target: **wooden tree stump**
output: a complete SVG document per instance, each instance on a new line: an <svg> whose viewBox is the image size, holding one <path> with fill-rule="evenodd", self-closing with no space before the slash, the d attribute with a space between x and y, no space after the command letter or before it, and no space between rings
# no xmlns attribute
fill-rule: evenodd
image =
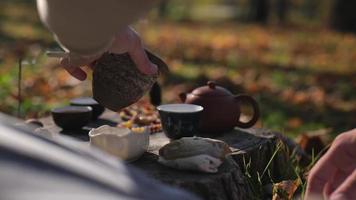
<svg viewBox="0 0 356 200"><path fill-rule="evenodd" d="M251 183L248 182L245 175L246 169L253 179L257 179L258 173L262 178L262 185L271 183L271 179L275 182L294 178L292 174L292 169L289 160L289 154L284 144L277 136L277 134L265 129L236 129L232 131L215 138L223 141L230 145L233 152L231 156L227 158L217 174L210 174L184 171L172 169L164 166L157 162L159 149L166 144L169 143L169 139L165 137L163 133L159 133L151 136L150 143L149 154L147 154L133 164L146 172L156 179L168 184L180 187L188 190L196 194L204 199L215 199L219 200L228 199L252 199L257 195L252 193ZM248 169L246 167L248 162L250 162Z"/></svg>
<svg viewBox="0 0 356 200"><path fill-rule="evenodd" d="M157 162L159 149L166 144L169 143L169 139L162 133L157 133L150 136L150 145L148 151L138 160L129 164L139 168L154 178L164 183L185 189L207 200L224 200L247 199L254 199L256 195L250 182L245 175L248 173L254 178L258 176L262 177L261 183L264 185L270 183L271 179L276 182L295 178L291 172L291 167L288 153L283 142L278 138L279 133L275 133L265 129L236 129L215 138L226 142L230 146L233 153L227 157L223 164L219 167L219 171L215 174L211 174L188 171L183 171L174 169L164 166ZM54 125L52 120L48 118L41 120L50 131L54 134L64 134L72 136L85 142L88 142L86 137L81 138L80 136L86 135L89 128L94 127L110 122L114 124L118 121L117 114L110 112L106 112L98 122L94 122L90 124L81 131L68 133L63 131Z"/></svg>
<svg viewBox="0 0 356 200"><path fill-rule="evenodd" d="M279 139L278 134L266 129L253 129L236 129L227 134L217 138L229 144L233 152L232 157L244 172L247 170L252 177L262 176L262 183L265 184L270 183L272 179L274 183L277 182L288 179L295 178L294 175L289 156L289 150L283 142Z"/></svg>
<svg viewBox="0 0 356 200"><path fill-rule="evenodd" d="M185 189L195 194L203 199L210 200L223 200L252 199L253 195L248 184L245 179L240 168L231 157L227 157L223 164L219 168L219 172L215 174L210 174L197 172L176 170L157 163L158 155L152 153L148 153L140 159L132 164L133 165L145 171L154 178L164 183Z"/></svg>

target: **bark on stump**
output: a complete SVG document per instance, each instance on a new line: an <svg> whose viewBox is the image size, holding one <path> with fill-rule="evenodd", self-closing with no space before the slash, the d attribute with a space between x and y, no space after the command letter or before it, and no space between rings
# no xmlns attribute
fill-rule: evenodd
<svg viewBox="0 0 356 200"><path fill-rule="evenodd" d="M246 171L253 177L261 176L263 184L271 183L271 179L274 182L295 178L289 155L289 150L286 145L282 142L278 136L278 134L266 129L257 129L254 128L250 129L236 129L221 137L217 138L224 141L229 144L233 152L231 156L240 167L245 174Z"/></svg>
<svg viewBox="0 0 356 200"><path fill-rule="evenodd" d="M245 169L251 174L252 178L256 179L258 175L262 176L262 184L268 184L272 180L277 182L283 180L292 178L292 169L290 165L288 152L285 146L277 136L277 134L265 129L236 129L232 131L215 138L224 141L229 144L233 152L231 156L227 158L217 174L210 174L184 171L172 169L164 166L157 162L158 156L158 149L169 142L162 132L151 136L149 153L146 154L140 159L133 164L146 172L156 179L168 184L180 187L196 194L204 199L215 200L253 199L257 195L253 193L252 186L245 175ZM248 161L250 161L248 169L245 168Z"/></svg>
<svg viewBox="0 0 356 200"><path fill-rule="evenodd" d="M248 184L239 167L231 157L227 157L223 164L219 168L219 172L215 174L210 174L197 172L177 170L162 165L157 162L158 156L152 153L148 153L137 161L133 163L133 165L143 170L156 179L164 183L178 187L189 191L206 200L227 200L248 199L252 199L253 195Z"/></svg>

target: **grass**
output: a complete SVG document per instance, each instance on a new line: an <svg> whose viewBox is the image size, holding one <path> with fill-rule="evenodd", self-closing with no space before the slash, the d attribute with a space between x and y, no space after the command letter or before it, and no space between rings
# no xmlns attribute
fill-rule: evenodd
<svg viewBox="0 0 356 200"><path fill-rule="evenodd" d="M271 175L271 166L274 161L276 156L280 153L284 153L286 152L281 150L284 149L284 144L280 142L278 142L273 151L271 156L268 160L268 161L261 174L260 173L259 171L253 171L251 165L252 162L250 157L247 163L246 158L247 157L243 156L243 163L244 167L243 168L246 179L250 186L252 190L252 194L254 194L254 199L264 199L269 194L266 194L265 187L270 184L274 185L276 182L274 179L276 178ZM287 173L283 173L284 177L293 178ZM288 163L290 168L294 167L298 167L296 166L292 166L292 163Z"/></svg>
<svg viewBox="0 0 356 200"><path fill-rule="evenodd" d="M283 180L297 180L298 184L298 187L296 191L293 195L295 199L303 199L306 191L307 183L307 174L310 170L316 163L331 145L328 145L321 151L317 154L313 153L311 154L309 163L300 163L300 157L297 155L296 150L288 149L282 142L278 142L276 145L261 174L258 171L252 170L252 165L251 156L247 161L245 156L243 159L243 171L246 179L249 184L254 195L254 199L266 199L269 195L266 191L266 186L275 184ZM279 153L286 153L286 151L289 158L286 164L285 163L286 169L282 174L283 178L278 181L271 173L271 169L272 165ZM281 191L282 194L287 191Z"/></svg>

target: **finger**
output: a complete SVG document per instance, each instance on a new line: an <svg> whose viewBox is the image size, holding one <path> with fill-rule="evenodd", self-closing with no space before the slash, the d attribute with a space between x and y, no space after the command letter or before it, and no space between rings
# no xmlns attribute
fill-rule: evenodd
<svg viewBox="0 0 356 200"><path fill-rule="evenodd" d="M141 72L148 75L152 75L157 73L158 71L158 67L150 61L144 49L144 47L141 40L139 36L133 29L129 28L127 31L128 36L130 39L130 46L131 46L128 51L129 54L131 58Z"/></svg>
<svg viewBox="0 0 356 200"><path fill-rule="evenodd" d="M83 81L85 80L87 76L85 72L81 68L74 66L70 64L68 58L62 58L60 62L63 68L70 74L74 77L78 79L79 80Z"/></svg>
<svg viewBox="0 0 356 200"><path fill-rule="evenodd" d="M97 61L94 61L90 63L89 62L88 67L93 70L94 70L94 69L96 62Z"/></svg>
<svg viewBox="0 0 356 200"><path fill-rule="evenodd" d="M157 66L150 61L144 50L144 48L141 40L139 36L132 28L128 27L118 33L117 33L111 47L110 46L109 52L117 53L118 54L125 53L127 52L139 70L140 71L145 74L149 75L156 74L158 71Z"/></svg>
<svg viewBox="0 0 356 200"><path fill-rule="evenodd" d="M74 68L70 67L72 68L66 68L66 69L72 76L81 81L82 81L86 80L87 74L86 76L85 70L84 72L81 68L77 67L72 67Z"/></svg>
<svg viewBox="0 0 356 200"><path fill-rule="evenodd" d="M356 168L351 175L335 190L330 197L330 200L351 200L356 198Z"/></svg>
<svg viewBox="0 0 356 200"><path fill-rule="evenodd" d="M329 199L330 195L343 183L352 172L348 173L346 173L342 171L338 170L332 178L331 181L330 181L326 184L324 192L324 196L328 198L326 199Z"/></svg>
<svg viewBox="0 0 356 200"><path fill-rule="evenodd" d="M153 64L148 58L146 53L142 45L137 45L137 46L128 52L131 58L140 71L145 74L150 75L156 74L158 71L157 65Z"/></svg>
<svg viewBox="0 0 356 200"><path fill-rule="evenodd" d="M111 47L109 48L109 52L114 52L112 53L120 54L127 53L132 46L133 42L140 38L139 37L136 32L135 32L130 28L128 27L124 29L116 34L112 43Z"/></svg>
<svg viewBox="0 0 356 200"><path fill-rule="evenodd" d="M308 185L306 195L307 200L308 196L312 194L322 194L326 183L333 178L330 178L339 170L344 172L348 172L352 171L355 167L354 159L356 158L355 152L351 151L355 148L356 141L354 140L356 135L350 136L349 132L340 135L336 138L328 152L321 158L313 168L310 173L308 180Z"/></svg>
<svg viewBox="0 0 356 200"><path fill-rule="evenodd" d="M100 58L103 53L98 53L94 55L79 55L74 53L70 53L68 59L65 61L69 63L66 65L71 65L77 67L89 66L90 64L94 62L98 59Z"/></svg>
<svg viewBox="0 0 356 200"><path fill-rule="evenodd" d="M88 64L84 65L88 67L93 70L94 70L95 64L96 66L97 61L102 55L101 53L100 55L94 56L90 59L93 61L89 62L85 62Z"/></svg>
<svg viewBox="0 0 356 200"><path fill-rule="evenodd" d="M92 61L86 58L83 58L77 55L72 55L66 60L68 61L68 65L70 65L78 67L86 66L87 64L91 62Z"/></svg>

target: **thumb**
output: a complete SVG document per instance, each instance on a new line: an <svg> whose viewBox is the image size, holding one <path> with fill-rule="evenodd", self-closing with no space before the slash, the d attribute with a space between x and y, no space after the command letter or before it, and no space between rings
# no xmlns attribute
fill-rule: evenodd
<svg viewBox="0 0 356 200"><path fill-rule="evenodd" d="M354 169L353 173L349 175L347 179L334 191L330 197L330 200L343 200L354 199L356 196L356 169Z"/></svg>
<svg viewBox="0 0 356 200"><path fill-rule="evenodd" d="M158 65L153 64L148 58L148 57L140 41L139 43L141 44L136 45L129 51L128 52L131 58L140 71L145 74L150 75L157 74L158 69L157 66Z"/></svg>
<svg viewBox="0 0 356 200"><path fill-rule="evenodd" d="M84 70L81 69L81 68L71 64L70 60L67 58L62 58L60 61L60 63L65 70L74 77L79 80L83 81L85 80L87 76Z"/></svg>
<svg viewBox="0 0 356 200"><path fill-rule="evenodd" d="M157 74L158 70L157 66L150 61L144 49L144 47L142 41L140 37L131 27L128 27L122 31L117 33L112 44L112 45L109 50L110 52L119 53L123 53L127 52L130 56L134 63L140 71L144 74L150 75Z"/></svg>

